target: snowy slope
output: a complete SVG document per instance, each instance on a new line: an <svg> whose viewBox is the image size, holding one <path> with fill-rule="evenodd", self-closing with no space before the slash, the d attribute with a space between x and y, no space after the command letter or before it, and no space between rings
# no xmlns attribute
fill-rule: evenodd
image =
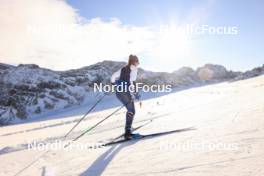
<svg viewBox="0 0 264 176"><path fill-rule="evenodd" d="M21 64L17 66L13 66L5 64L0 64L0 125L5 125L11 122L13 123L34 119L34 118L38 119L52 112L60 111L77 105L87 104L87 102L92 102L92 93L94 83L101 83L105 84L110 83L110 76L116 71L126 64L124 62L104 61L78 69L69 70L60 72L42 68L34 64ZM139 69L137 81L148 85L159 84L169 84L176 88L188 88L194 86L230 80L241 74L236 72L227 71L225 67L217 65L207 64L205 66L199 67L196 71L188 67L184 67L172 73L160 72L153 72L141 69Z"/></svg>
<svg viewBox="0 0 264 176"><path fill-rule="evenodd" d="M31 166L25 169L20 175L48 175L65 176L86 175L90 176L103 175L149 175L206 176L231 176L235 175L244 176L260 176L264 175L263 165L264 161L264 154L263 150L264 144L264 121L263 117L264 111L264 96L262 96L264 88L264 75L254 78L240 81L228 82L180 91L167 95L143 101L142 109L137 103L137 114L135 118L134 126L142 124L146 119L155 118L152 123L139 130L140 133L145 134L195 126L196 130L150 138L97 149L83 149L53 150L45 155ZM34 141L52 143L55 139L62 140L63 135L72 127L82 114L62 119L56 119L24 124L2 127L0 131L0 148L1 176L12 176L46 151L27 150L24 144ZM83 145L96 142L114 137L122 133L123 129L125 111L122 110L90 133L73 144ZM71 139L115 110L115 108L90 114L88 118L80 124L68 139Z"/></svg>

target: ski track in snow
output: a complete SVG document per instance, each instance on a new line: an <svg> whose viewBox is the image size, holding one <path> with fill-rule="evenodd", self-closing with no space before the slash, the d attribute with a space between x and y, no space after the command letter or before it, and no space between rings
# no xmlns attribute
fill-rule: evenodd
<svg viewBox="0 0 264 176"><path fill-rule="evenodd" d="M195 126L197 130L148 138L143 140L131 141L116 145L94 149L86 149L52 150L46 154L29 167L22 171L20 175L46 175L66 176L79 175L83 176L112 175L162 175L197 176L220 176L225 175L254 176L264 176L263 166L264 160L263 148L264 144L264 98L263 93L264 75L250 79L228 83L228 82L184 90L155 98L144 100L142 109L136 102L137 111L134 126L140 125L149 119L154 118L153 122L140 129L139 133L146 134L155 133ZM47 117L45 121L35 121L3 127L0 131L0 159L1 167L0 176L11 176L15 174L41 155L44 151L26 149L29 142L52 143L56 140L63 140L63 137L83 115L69 111L63 115L70 115L66 118L57 118L53 119L54 115ZM109 139L123 133L125 109L122 110L106 121L93 131L78 140L73 144L87 144ZM91 126L115 110L117 107L91 113L70 135L68 140L72 139ZM203 149L192 146L185 148L176 148L189 144L204 144L202 143L234 145L235 149ZM109 98L106 103L112 103ZM72 111L78 112L78 108ZM83 108L79 110L85 112Z"/></svg>

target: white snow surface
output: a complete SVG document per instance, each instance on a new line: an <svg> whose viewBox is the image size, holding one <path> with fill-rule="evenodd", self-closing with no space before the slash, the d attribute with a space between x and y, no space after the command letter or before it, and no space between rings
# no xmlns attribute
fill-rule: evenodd
<svg viewBox="0 0 264 176"><path fill-rule="evenodd" d="M35 141L50 144L57 140L66 143L105 117L119 107L119 103L114 96L106 98L96 112L92 113L64 140L63 136L71 129L87 110L88 106L69 108L68 111L54 113L48 115L40 121L30 121L26 123L0 127L0 162L1 167L0 176L10 176L14 175L40 156L44 155L18 175L23 176L47 175L64 176L93 176L102 175L106 176L123 175L129 175L134 176L138 175L161 176L167 175L188 176L264 176L263 166L264 160L264 98L263 94L264 86L264 75L250 79L232 82L227 82L179 91L166 95L142 101L142 108L136 103L137 112L134 121L134 127L144 123L149 119L154 119L151 123L137 131L142 134L147 134L191 127L196 127L192 130L144 139L96 149L82 149L78 148L58 149L53 149L42 155L46 150L27 149L27 144ZM105 141L122 133L124 129L125 109L122 109L95 129L72 144L73 146L89 144L101 141ZM103 110L105 105L113 104L113 108Z"/></svg>

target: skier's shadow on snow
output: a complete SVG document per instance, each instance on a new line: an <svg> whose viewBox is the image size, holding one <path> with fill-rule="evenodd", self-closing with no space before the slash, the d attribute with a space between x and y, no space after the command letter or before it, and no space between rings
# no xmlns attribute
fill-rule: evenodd
<svg viewBox="0 0 264 176"><path fill-rule="evenodd" d="M102 174L108 165L119 152L124 148L134 144L141 140L145 140L170 134L174 133L178 133L192 130L196 130L196 128L191 127L189 128L180 129L162 133L156 133L156 135L154 136L149 136L145 138L138 140L134 140L126 142L121 144L115 145L113 146L109 149L93 162L93 164L86 170L82 173L81 172L80 176L90 176L88 175L98 176L102 175Z"/></svg>
<svg viewBox="0 0 264 176"><path fill-rule="evenodd" d="M108 165L119 152L124 148L131 145L132 145L139 141L137 140L129 142L122 144L114 145L93 162L93 164L86 170L82 173L81 172L80 176L90 176L88 175L98 176L102 175L102 174Z"/></svg>

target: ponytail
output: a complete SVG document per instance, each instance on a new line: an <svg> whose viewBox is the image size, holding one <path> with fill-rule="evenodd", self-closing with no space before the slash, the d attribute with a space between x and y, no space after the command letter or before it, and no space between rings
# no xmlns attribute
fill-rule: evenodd
<svg viewBox="0 0 264 176"><path fill-rule="evenodd" d="M132 54L129 56L128 63L129 66L136 64L135 63L139 62L138 57L136 55L132 55Z"/></svg>

